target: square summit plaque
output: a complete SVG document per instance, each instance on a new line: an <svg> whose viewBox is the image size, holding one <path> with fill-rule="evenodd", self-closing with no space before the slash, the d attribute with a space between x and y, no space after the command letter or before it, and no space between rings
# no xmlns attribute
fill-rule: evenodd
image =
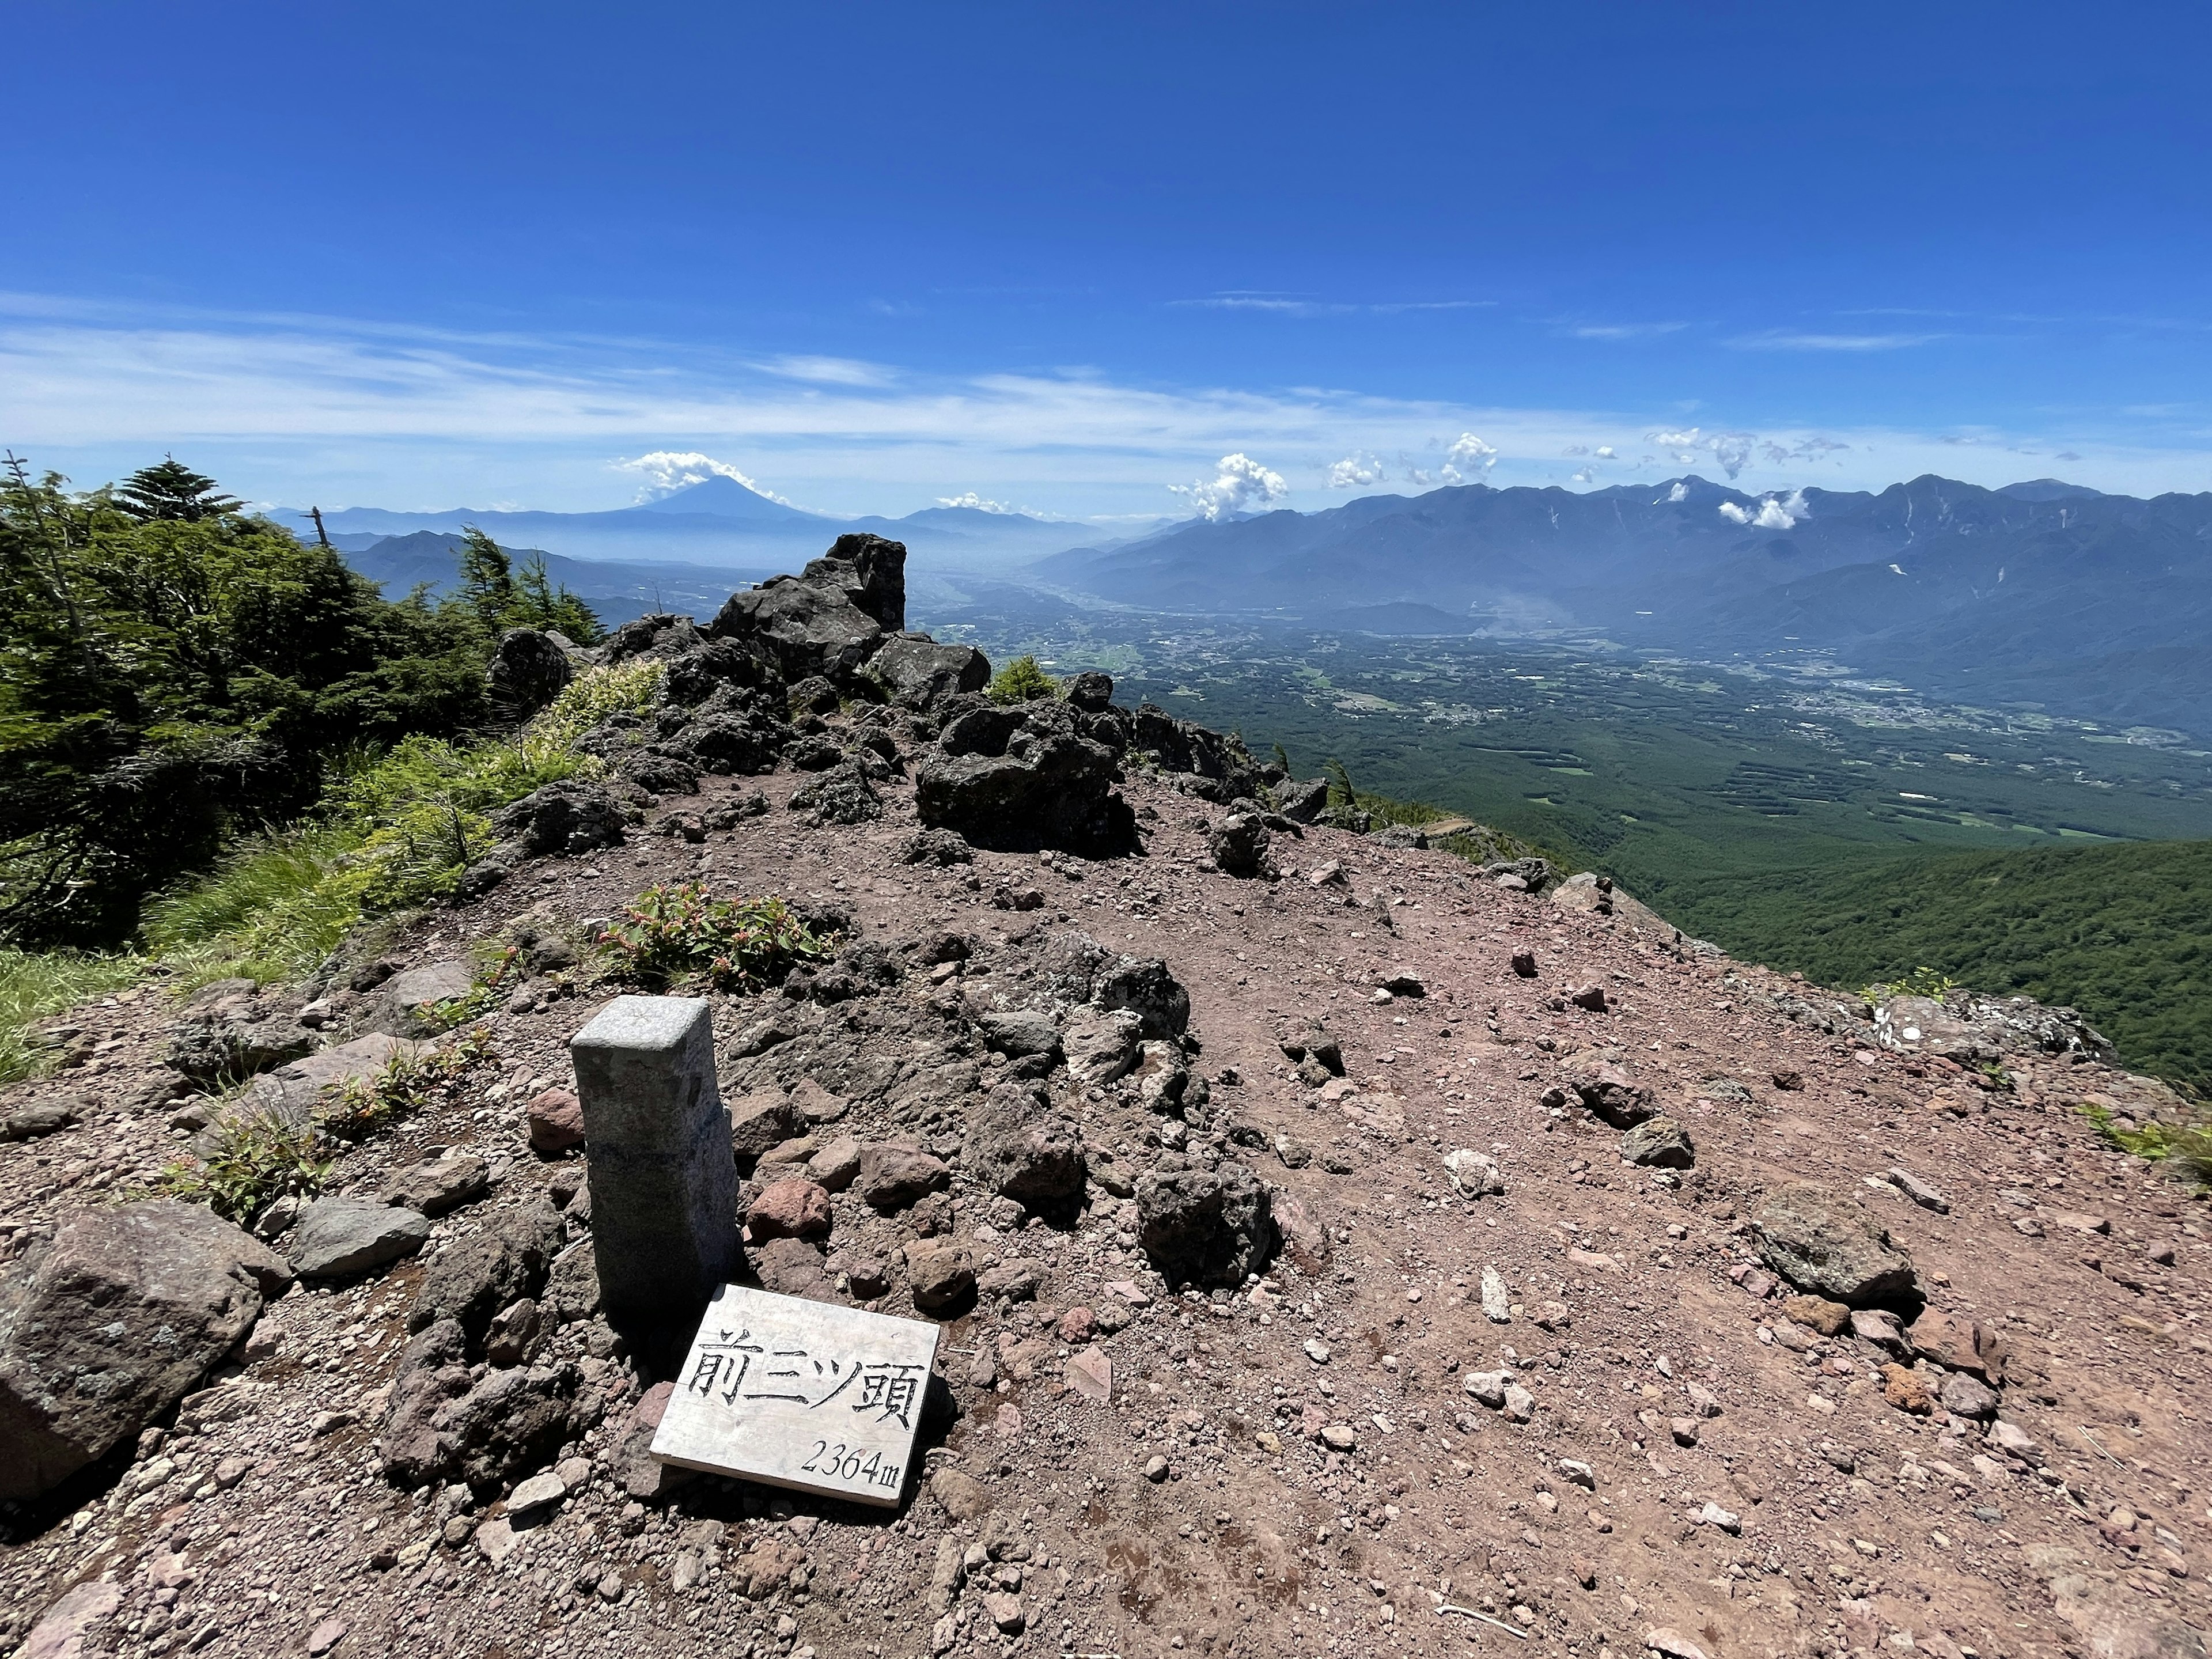
<svg viewBox="0 0 2212 1659"><path fill-rule="evenodd" d="M649 1449L662 1462L884 1506L899 1503L940 1334L938 1325L733 1285L724 1285L710 1303Z"/></svg>

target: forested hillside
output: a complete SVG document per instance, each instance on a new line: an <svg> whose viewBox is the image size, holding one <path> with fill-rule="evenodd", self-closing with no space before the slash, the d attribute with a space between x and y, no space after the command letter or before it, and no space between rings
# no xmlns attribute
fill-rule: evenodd
<svg viewBox="0 0 2212 1659"><path fill-rule="evenodd" d="M37 477L11 456L0 482L0 944L106 947L131 935L147 896L210 863L240 835L292 821L319 801L339 777L409 736L441 737L476 730L501 715L488 701L484 667L501 630L514 626L562 627L587 642L598 629L590 611L529 569L519 573L489 538L471 532L461 591L435 605L421 594L389 603L331 550L245 512L211 480L168 459L112 488L72 493L58 475Z"/></svg>
<svg viewBox="0 0 2212 1659"><path fill-rule="evenodd" d="M1683 883L1674 890L1668 919L1711 938L1735 956L1805 973L1822 984L1857 987L1927 967L1978 990L2077 1007L2117 1043L2126 1063L2212 1093L2212 842L2195 841L1908 857L1738 879Z"/></svg>

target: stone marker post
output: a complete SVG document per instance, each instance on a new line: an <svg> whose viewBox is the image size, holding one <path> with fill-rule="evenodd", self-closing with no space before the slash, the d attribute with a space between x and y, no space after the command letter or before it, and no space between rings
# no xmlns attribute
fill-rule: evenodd
<svg viewBox="0 0 2212 1659"><path fill-rule="evenodd" d="M613 1316L690 1318L738 1272L740 1258L736 1212L737 1184L729 1116L717 1088L709 1005L696 999L624 995L605 1007L570 1042L586 1142L597 1269L604 1303Z"/></svg>

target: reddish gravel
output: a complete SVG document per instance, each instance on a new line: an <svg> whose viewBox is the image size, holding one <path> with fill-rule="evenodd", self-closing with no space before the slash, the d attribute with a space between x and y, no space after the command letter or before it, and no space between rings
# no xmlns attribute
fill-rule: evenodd
<svg viewBox="0 0 2212 1659"><path fill-rule="evenodd" d="M1189 990L1212 1119L1189 1150L1243 1159L1304 1215L1299 1255L1233 1298L1176 1297L1133 1249L1133 1207L1110 1194L1177 1134L1127 1086L1053 1089L1094 1151L1092 1206L1068 1230L1021 1224L970 1188L885 1218L847 1190L831 1199L830 1273L888 1261L928 1226L1035 1299L982 1302L950 1322L940 1353L961 1412L902 1509L884 1515L708 1480L643 1505L622 1487L618 1454L655 1376L592 1320L556 1328L544 1352L577 1358L606 1408L601 1426L569 1448L566 1497L523 1517L385 1482L374 1446L420 1261L334 1292L296 1290L269 1314L226 1422L187 1418L5 1523L0 1612L16 1641L76 1584L40 1641L82 1624L86 1651L136 1655L688 1653L1389 1654L1498 1649L1605 1653L2184 1654L2207 1624L2206 1206L2096 1139L2079 1104L2153 1099L2156 1087L2096 1066L2023 1059L2003 1093L1942 1062L1870 1048L1777 1012L1820 999L1778 975L1676 950L1652 930L1496 889L1455 859L1317 830L1274 848L1298 872L1340 860L1350 885L1228 878L1205 859L1202 802L1137 778L1147 854L1104 863L988 854L945 871L899 862L914 818L904 784L885 786L889 817L855 830L802 828L786 775L763 780L773 809L697 846L647 835L590 860L534 864L478 905L431 918L399 947L410 963L448 957L528 908L574 930L663 878L845 902L866 941L964 931L981 945L969 963L824 1010L767 996L715 999L722 1042L781 1010L799 1027L789 1045L726 1066L732 1091L825 1073L809 1100L855 1099L762 1170L744 1200L836 1138L909 1135L953 1158L959 1123L902 1112L930 1073L966 1099L994 1073L961 1017L1037 998L1051 935L1073 927L1115 951L1163 958ZM1856 1197L1911 1256L1934 1305L2003 1340L2002 1417L2034 1443L2023 1456L1885 1402L1879 1347L1791 1323L1755 1262L1746 1222L1771 1188L1803 1179ZM150 1176L182 1138L133 1099L157 1066L173 1008L152 990L81 1011L100 1049L79 1068L4 1092L0 1109L78 1097L84 1124L0 1152L0 1250ZM465 1146L492 1161L494 1195L440 1220L431 1249L577 1171L530 1151L524 1103L572 1079L562 1045L610 991L547 986L537 1007L491 1019L496 1060L448 1102L346 1156L337 1184L368 1191L434 1147ZM1601 1062L1648 1089L1695 1139L1696 1168L1662 1178L1620 1162L1618 1133L1544 1095ZM1319 1017L1342 1039L1346 1079L1310 1088L1278 1046ZM1495 1157L1504 1193L1461 1199L1443 1159L1459 1147ZM1504 1368L1532 1399L1528 1422L1480 1403L1466 1380ZM1948 1214L1866 1182L1895 1168L1937 1191ZM811 1196L787 1188L768 1200L789 1231L812 1230ZM853 1086L870 1060L908 1067L889 1099ZM1486 1268L1503 1280L1507 1323L1480 1306ZM1401 968L1427 994L1372 1000ZM1040 909L994 908L1000 889L1042 894ZM898 1273L875 1305L912 1312ZM1607 1012L1565 1000L1597 984Z"/></svg>

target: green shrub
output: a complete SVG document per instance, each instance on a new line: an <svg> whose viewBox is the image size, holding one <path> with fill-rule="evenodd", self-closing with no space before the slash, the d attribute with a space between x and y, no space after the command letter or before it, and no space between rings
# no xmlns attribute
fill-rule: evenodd
<svg viewBox="0 0 2212 1659"><path fill-rule="evenodd" d="M209 875L150 905L143 930L146 948L170 968L180 989L188 991L218 978L245 976L265 982L307 975L330 955L362 915L363 901L378 872L354 858L366 837L344 825L317 824L257 838L231 852Z"/></svg>
<svg viewBox="0 0 2212 1659"><path fill-rule="evenodd" d="M415 731L456 731L484 717L483 661L491 641L472 617L386 601L327 546L305 545L276 524L243 514L207 480L179 465L146 469L116 492L70 493L56 474L36 479L13 459L0 477L0 938L54 946L119 941L135 926L146 895L208 865L240 830L287 821L313 805L325 785L326 763L349 744Z"/></svg>
<svg viewBox="0 0 2212 1659"><path fill-rule="evenodd" d="M605 934L598 947L612 975L656 989L686 982L702 982L719 990L753 990L779 981L794 963L825 958L834 948L834 939L818 936L797 918L781 897L718 900L700 884L679 884L650 887L625 909L626 921Z"/></svg>
<svg viewBox="0 0 2212 1659"><path fill-rule="evenodd" d="M1058 690L1056 682L1042 669L1033 655L1023 654L1008 662L994 675L987 688L988 695L997 702L1008 705L1055 696Z"/></svg>
<svg viewBox="0 0 2212 1659"><path fill-rule="evenodd" d="M1956 981L1932 968L1920 966L1893 981L1868 986L1861 994L1863 1000L1871 1005L1898 996L1911 996L1928 999L1940 1002L1960 987Z"/></svg>
<svg viewBox="0 0 2212 1659"><path fill-rule="evenodd" d="M471 1027L439 1048L416 1055L397 1054L374 1078L347 1081L325 1120L330 1133L343 1139L358 1140L390 1124L443 1102L462 1079L492 1057L492 1043L487 1029L480 1025Z"/></svg>
<svg viewBox="0 0 2212 1659"><path fill-rule="evenodd" d="M206 1205L218 1214L241 1225L280 1196L311 1197L328 1182L334 1163L321 1154L327 1150L325 1138L313 1127L296 1127L270 1112L243 1112L221 1121L216 1129L216 1145L204 1160L172 1162L156 1179L157 1188L168 1197Z"/></svg>

